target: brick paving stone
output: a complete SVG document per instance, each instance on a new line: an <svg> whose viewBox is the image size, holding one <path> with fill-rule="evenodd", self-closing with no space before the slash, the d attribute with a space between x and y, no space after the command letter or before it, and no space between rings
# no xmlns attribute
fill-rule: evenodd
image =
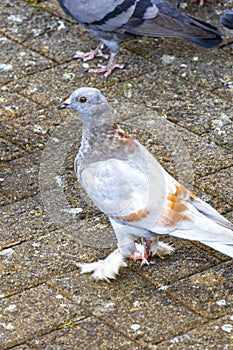
<svg viewBox="0 0 233 350"><path fill-rule="evenodd" d="M233 189L232 182L232 175L233 167L228 167L230 168L223 169L213 174L208 175L203 177L196 182L198 186L208 193L217 193L219 202L223 201L227 201L232 207L233 203L233 199L232 194ZM224 182L224 186L222 185Z"/></svg>
<svg viewBox="0 0 233 350"><path fill-rule="evenodd" d="M6 83L13 80L17 80L23 76L37 71L38 70L47 68L52 66L53 62L50 60L23 46L15 42L14 42L7 38L1 37L1 56L2 54L1 62L1 66L0 83Z"/></svg>
<svg viewBox="0 0 233 350"><path fill-rule="evenodd" d="M219 144L227 145L231 146L232 139L230 136L230 131L232 127L232 117L233 109L231 101L224 100L214 93L209 92L197 85L197 81L194 83L185 80L178 76L174 76L173 72L169 69L157 67L155 71L133 79L127 82L131 84L130 95L128 102L133 102L139 105L143 104L154 110L160 115L162 115L179 125L192 132L202 135L209 133L209 141L215 141ZM125 91L121 91L120 96L125 96ZM117 91L117 87L113 87L112 92ZM127 99L125 97L125 104L127 104ZM143 97L141 93L143 90Z"/></svg>
<svg viewBox="0 0 233 350"><path fill-rule="evenodd" d="M157 346L152 348L156 350L178 350L187 349L200 350L213 349L220 350L224 349L231 350L233 349L232 339L233 325L233 315L221 318L216 321L203 325L190 332L174 338L166 342L162 343Z"/></svg>
<svg viewBox="0 0 233 350"><path fill-rule="evenodd" d="M34 154L17 159L7 162L3 165L1 170L2 186L2 193L4 194L5 198L1 204L8 204L26 197L30 197L37 194L39 190L38 185L38 170L40 158L40 153L34 153Z"/></svg>
<svg viewBox="0 0 233 350"><path fill-rule="evenodd" d="M11 0L3 0L2 16L3 14L0 28L2 32L4 32L6 36L17 42L23 43L31 38L35 39L46 32L50 31L58 25L56 19L47 12L43 10L43 7L39 8L33 6L29 6L27 2L15 0L13 4Z"/></svg>
<svg viewBox="0 0 233 350"><path fill-rule="evenodd" d="M32 36L25 41L25 45L44 55L49 58L54 60L59 63L64 63L73 60L72 54L78 51L86 51L91 48L95 48L96 44L95 40L90 38L86 30L85 30L76 24L73 24L58 17L54 18L54 15L45 23L43 28L43 23L39 26L41 31L42 27L44 34L39 33L36 37L32 37ZM77 64L81 65L80 61L77 61ZM42 12L41 16L43 19L44 15ZM49 30L45 30L48 25ZM33 27L34 23L29 24ZM31 31L35 29L32 27Z"/></svg>
<svg viewBox="0 0 233 350"><path fill-rule="evenodd" d="M14 246L1 250L0 254L1 262L1 281L0 294L6 296L21 292L25 289L33 287L46 281L53 275L61 274L71 270L77 269L76 262L88 259L95 259L98 255L98 250L94 250L89 248L81 247L79 243L80 240L78 232L72 232L72 236L59 231L54 231L46 235L46 230L45 235L28 241L22 242Z"/></svg>
<svg viewBox="0 0 233 350"><path fill-rule="evenodd" d="M1 123L2 127L2 133L4 137L12 141L18 145L23 149L29 153L32 153L42 149L45 147L46 142L48 142L51 135L56 127L62 120L63 115L54 113L54 109L50 110L41 108L31 113L29 110L24 116L11 120L7 120L5 124Z"/></svg>
<svg viewBox="0 0 233 350"><path fill-rule="evenodd" d="M14 144L8 140L4 139L5 138L0 137L0 160L2 161L6 161L14 159L22 156L25 155L25 151L20 148L17 144ZM0 181L4 181L2 180L0 180Z"/></svg>
<svg viewBox="0 0 233 350"><path fill-rule="evenodd" d="M233 142L232 138L233 128L232 117L233 113L221 113L218 118L214 119L211 124L211 129L205 136L204 134L204 139L206 139L209 141L213 140L219 145L221 145L227 148L231 151L233 147Z"/></svg>
<svg viewBox="0 0 233 350"><path fill-rule="evenodd" d="M52 104L57 106L61 102L61 98L65 98L71 91L79 86L86 85L93 85L98 88L101 88L104 78L98 75L97 77L87 73L80 62L74 59L72 62L57 66L48 70L36 73L33 80L28 76L20 80L13 84L9 83L8 86L9 88L19 92L36 102L42 104L44 107ZM126 67L125 74L127 76L122 79L126 80L135 75L135 72L140 75L145 69L149 71L153 65L149 63L142 58L129 55L128 60L129 61ZM107 80L107 84L111 85L116 83L120 80L122 80L121 72L116 69L116 74ZM58 80L60 84L56 84Z"/></svg>
<svg viewBox="0 0 233 350"><path fill-rule="evenodd" d="M232 98L232 90L228 82L232 81L232 56L218 48L207 50L184 41L180 39L160 39L155 42L152 38L146 38L141 40L140 41L140 45L135 41L127 44L127 48L147 59L153 62L158 67L164 68L169 70L190 83L197 84L203 87L208 91L212 91L218 89L217 93L222 97L231 100ZM170 64L163 63L167 56L173 58Z"/></svg>
<svg viewBox="0 0 233 350"><path fill-rule="evenodd" d="M40 195L31 198L27 198L2 207L0 208L1 216L1 223L2 229L0 233L0 245L1 249L6 248L19 243L44 235L50 231L54 230L56 227L51 219L46 212Z"/></svg>
<svg viewBox="0 0 233 350"><path fill-rule="evenodd" d="M10 297L2 300L1 305L2 316L0 324L1 330L0 336L2 349L6 349L21 342L23 343L25 339L29 339L47 332L54 328L58 328L68 322L76 316L82 316L83 312L81 309L74 311L73 306L70 302L61 295L57 293L46 285L41 284L41 285Z"/></svg>
<svg viewBox="0 0 233 350"><path fill-rule="evenodd" d="M210 319L218 318L227 314L233 314L233 296L232 261L230 261L197 274L195 274L181 281L174 283L174 285L169 288L169 292L177 299L192 310L203 317Z"/></svg>
<svg viewBox="0 0 233 350"><path fill-rule="evenodd" d="M70 298L75 302L77 306L87 308L95 315L99 317L114 328L132 339L136 340L143 346L150 344L155 344L172 336L172 334L178 334L181 332L186 332L189 327L193 327L203 323L203 319L188 310L183 308L182 304L175 302L173 298L166 293L158 291L144 280L129 270L123 269L120 277L113 283L107 284L103 282L93 283L90 276L80 276L74 273L61 277L49 282L53 288L57 288L58 292Z"/></svg>
<svg viewBox="0 0 233 350"><path fill-rule="evenodd" d="M0 102L1 102L0 117L1 122L4 122L4 125L10 123L8 122L12 120L29 114L32 116L36 111L39 107L38 104L34 103L23 96L20 95L14 92L14 90L7 89L7 87L2 87L1 91Z"/></svg>
<svg viewBox="0 0 233 350"><path fill-rule="evenodd" d="M33 348L25 344L19 344L21 345L12 347L12 349L17 350L33 350Z"/></svg>
<svg viewBox="0 0 233 350"><path fill-rule="evenodd" d="M128 338L117 332L112 329L112 327L107 325L102 321L94 317L89 317L77 322L74 321L73 325L69 327L65 327L61 330L57 330L49 334L28 342L35 349L41 349L45 348L49 350L50 349L66 349L70 350L77 349L97 349L101 350L122 349L127 349L138 350L142 348L134 342Z"/></svg>
<svg viewBox="0 0 233 350"><path fill-rule="evenodd" d="M226 217L229 219L227 220L233 221L233 211L232 211L228 213L227 212Z"/></svg>

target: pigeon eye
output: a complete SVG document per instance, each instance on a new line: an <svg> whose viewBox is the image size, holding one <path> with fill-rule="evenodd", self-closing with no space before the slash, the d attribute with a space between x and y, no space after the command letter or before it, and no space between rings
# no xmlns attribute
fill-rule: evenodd
<svg viewBox="0 0 233 350"><path fill-rule="evenodd" d="M85 96L81 96L78 98L78 102L83 103L85 103L87 100Z"/></svg>

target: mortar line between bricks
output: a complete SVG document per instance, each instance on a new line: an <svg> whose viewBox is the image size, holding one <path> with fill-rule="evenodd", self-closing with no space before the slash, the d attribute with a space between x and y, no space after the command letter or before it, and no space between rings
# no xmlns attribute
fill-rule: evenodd
<svg viewBox="0 0 233 350"><path fill-rule="evenodd" d="M214 140L216 141L210 141L212 142L217 146L226 150L230 152L229 153L232 151L232 147L231 147L226 144L222 144L217 141L219 140ZM200 134L196 134L202 137L208 136L208 132L203 132Z"/></svg>
<svg viewBox="0 0 233 350"><path fill-rule="evenodd" d="M111 329L115 332L122 335L126 338L133 342L137 345L142 346L134 339L129 337L129 335L124 333L117 328L119 327L115 327L107 321L106 320L106 319L101 317L94 314L93 313L89 308L84 306L83 308L86 312L90 314L88 317L93 317L103 322ZM67 299L71 302L75 303L74 299L73 301L73 296L71 296L64 294L60 290L46 282L45 284L50 288L54 289L56 291L60 294L66 299ZM74 322L74 325L80 322Z"/></svg>
<svg viewBox="0 0 233 350"><path fill-rule="evenodd" d="M26 48L33 52L37 53L38 54L42 57L46 59L48 59L54 63L58 63L57 61L51 58L46 56L43 54L42 54L40 50L35 50L30 47L32 46L26 45L25 44L27 41L27 39L23 40L25 41L20 41L15 38L13 38L6 33L4 32L3 34L8 40ZM30 75L30 73L27 73L27 75Z"/></svg>
<svg viewBox="0 0 233 350"><path fill-rule="evenodd" d="M36 239L41 239L46 237L55 231L63 229L64 228L56 228L58 227L52 228L50 231L49 228L54 224L52 223L46 226L41 228L41 230L49 230L46 233L42 234L38 237L32 238L34 237L32 237L28 239L23 239L22 241L18 241L10 243L0 246L0 251L2 251L2 250L17 246L19 246L24 243L32 241Z"/></svg>
<svg viewBox="0 0 233 350"><path fill-rule="evenodd" d="M167 294L168 294L174 299L180 303L186 309L205 320L206 322L202 323L204 324L208 323L212 321L215 321L222 318L223 317L227 315L227 313L222 315L218 317L213 318L202 315L201 312L199 312L191 307L187 302L187 304L179 299L180 298L176 297L176 293L168 290L167 288Z"/></svg>
<svg viewBox="0 0 233 350"><path fill-rule="evenodd" d="M82 306L83 310L90 314L88 317L92 317L96 318L102 322L103 322L111 329L115 332L122 335L126 338L138 345L141 345L134 339L129 337L129 335L124 333L117 328L119 327L115 327L111 324L103 317L95 315L88 307ZM64 298L69 300L70 302L75 303L75 300L73 300L73 297L68 295L64 293L64 295L60 289L53 286L46 282L45 284L50 288L51 288L56 291L64 297ZM78 323L74 323L74 325L76 324Z"/></svg>
<svg viewBox="0 0 233 350"><path fill-rule="evenodd" d="M208 319L207 321L206 319L205 321L201 323L195 327L195 326L190 328L184 332L181 332L174 336L174 337L162 340L161 342L156 342L155 345L162 345L168 341L183 335L184 333L186 334L195 330L202 326L203 326L209 323ZM184 350L183 348L182 350ZM189 350L188 348L187 350Z"/></svg>
<svg viewBox="0 0 233 350"><path fill-rule="evenodd" d="M217 173L223 170L226 170L232 167L233 167L233 164L230 165L225 167L224 166L219 169L220 170L216 170L212 172L211 172L206 175L201 176L200 174L198 177L198 179L201 179L207 176L216 174Z"/></svg>
<svg viewBox="0 0 233 350"><path fill-rule="evenodd" d="M229 42L225 43L221 43L219 46L220 49L222 49L232 44L233 44L233 40L230 38L228 38ZM229 54L231 54L230 52Z"/></svg>
<svg viewBox="0 0 233 350"><path fill-rule="evenodd" d="M38 71L30 72L26 72L28 73L24 75L19 77L18 79L17 77L17 81L20 82L21 79L25 79L25 77L32 76L35 74L42 73L40 72L45 72L47 70L55 68L60 65L58 65L54 64L54 65L47 67L42 68L37 70ZM15 80L14 78L10 79L1 85L7 87L9 89L11 88L7 86L9 85L7 84L10 84L16 81ZM30 98L26 95L20 94L22 96L27 98L28 99ZM15 92L18 93L17 89ZM39 103L36 104L40 105ZM44 56L43 58L45 58Z"/></svg>
<svg viewBox="0 0 233 350"><path fill-rule="evenodd" d="M23 196L19 198L15 198L13 199L6 196L5 197L8 201L8 202L1 204L0 203L0 208L7 205L12 205L14 203L20 202L22 200L30 198L37 196L40 192L39 187L38 189L34 189L32 194L28 193L30 194L25 193L24 196ZM2 191L1 189L2 193L6 192L6 190ZM19 159L18 157L17 159Z"/></svg>
<svg viewBox="0 0 233 350"><path fill-rule="evenodd" d="M27 153L27 155L29 155L35 152L30 153L25 149L22 147L20 143L18 143L11 138L6 134L2 134L4 133L0 132L0 137L9 142L14 146L15 146L19 147L19 151L23 151ZM25 154L22 154L22 156L17 157L13 159L8 160L4 159L4 155L1 159L3 161L7 163L8 162L10 162L16 159L19 159L25 156ZM10 120L8 119L6 119L6 122Z"/></svg>
<svg viewBox="0 0 233 350"><path fill-rule="evenodd" d="M209 251L211 250L208 250L208 246L199 247L201 246L199 244L198 246L198 241L189 241L191 244L197 248L198 248L204 252L208 253L212 258L218 259L219 262L213 265L212 267L217 267L223 263L227 263L232 260L231 259L231 258L226 255L222 254L226 258L219 256L221 255L215 254L215 251L211 248L209 248L213 250ZM207 271L205 270L209 268L206 268L202 271L201 269L200 272ZM211 268L210 266L209 269ZM192 275L187 275L190 276ZM219 254L221 254L220 252Z"/></svg>
<svg viewBox="0 0 233 350"><path fill-rule="evenodd" d="M26 39L22 42L16 40L11 38L5 33L3 33L8 39L17 43L25 47L30 49L33 53L34 52L47 59L49 59L56 64L57 64L57 66L65 64L76 60L71 60L61 63L57 62L59 61L54 60L48 56L44 55L38 50L33 50L29 45L25 45ZM194 84L207 92L213 93L219 97L222 97L218 95L220 94L216 94L215 91L219 89L221 86L216 87L211 90L206 89L203 84L195 84L195 80L193 80L190 76L190 81ZM61 19L66 21L67 19L56 14L46 9L43 9L44 11ZM140 74L136 75L137 76L130 77L130 79L140 77L141 76L146 74L144 73L149 73L150 69L147 70L149 71L146 70ZM175 71L174 71L169 67L167 67L172 73L180 78L180 75ZM153 60L149 59L144 59L147 61L153 64ZM220 49L223 49L221 48L227 46L230 44L223 44L222 47L220 45ZM125 48L128 52L134 53L134 51L129 49ZM78 27L79 25L73 22L74 21L69 21L69 23L72 23ZM124 76L122 81L120 78L119 82L121 82L129 79L129 78L124 79ZM38 73L38 72L28 73L27 75ZM230 97L226 96L227 100L231 101ZM39 72L42 72L46 70L47 69L41 69L43 70L39 70ZM110 83L110 87L111 86L115 84L115 82ZM15 80L11 80L6 83L7 84L11 82ZM23 0L25 3L29 3L27 1ZM144 56L136 54L139 56L142 57ZM188 81L185 78L184 81ZM55 67L53 66L54 67L50 67L50 69ZM23 78L22 76L19 80Z"/></svg>
<svg viewBox="0 0 233 350"><path fill-rule="evenodd" d="M35 339L35 338L44 336L49 334L55 331L61 330L63 328L59 328L62 326L60 325L61 326L57 326L57 328L54 328L50 330L43 332L39 332L38 334L34 335L31 338L30 336L15 344L9 347L2 348L1 350L8 350L12 349L17 346L25 344L33 348L38 349L36 346L36 348L29 343L31 339L32 340ZM86 315L88 316L82 316L84 317L80 320L84 320L92 316L93 315ZM71 327L79 323L77 322L72 322L72 324L65 327Z"/></svg>
<svg viewBox="0 0 233 350"><path fill-rule="evenodd" d="M166 67L167 71L168 69L169 71L180 79L183 79L183 81L192 83L192 85L198 87L208 93L211 93L219 97L220 98L222 98L223 97L215 92L216 91L222 87L219 82L219 86L216 87L211 89L206 88L205 86L199 83L196 83L196 80L191 77L193 76L190 76L188 80L184 78L183 78L175 71L170 67ZM232 102L232 100L230 96L225 96L225 100ZM152 59L146 59L147 61L153 63L151 64L155 64ZM124 48L128 51L132 53L134 53L134 50L131 50ZM145 59L143 56L138 54L141 57Z"/></svg>
<svg viewBox="0 0 233 350"><path fill-rule="evenodd" d="M35 348L29 342L34 339L38 337L40 337L51 334L52 333L61 330L65 328L73 328L78 324L82 323L85 320L92 317L104 323L105 323L106 326L125 338L129 340L138 346L141 346L138 342L133 339L131 339L128 335L123 333L117 329L115 329L111 326L103 319L93 314L88 310L85 309L86 312L87 310L89 314L85 316L79 318L79 320L75 322L72 321L72 324L65 327L57 326L57 328L52 329L49 331L40 333L33 337L28 338L25 340L19 343L14 345L15 346L8 347L2 350L6 350L14 348L16 346L25 344L33 348ZM70 319L74 319L74 317Z"/></svg>
<svg viewBox="0 0 233 350"><path fill-rule="evenodd" d="M23 286L21 290L20 288L19 290L7 295L1 296L2 299L8 299L14 296L16 296L21 293L25 291L29 291L38 287L44 284L48 286L52 289L53 287L47 283L48 279L48 276L45 276L44 278L40 280L41 281L32 285L27 286ZM68 273L75 272L73 271L78 271L78 269L79 268L75 267L72 269L70 268L69 270L67 267L67 272L64 268L64 272L63 270L60 274L58 270L57 273L54 277L53 275L54 278L59 277L60 277L67 274ZM70 299L67 297L66 295L66 299ZM61 292L60 294L62 294Z"/></svg>
<svg viewBox="0 0 233 350"><path fill-rule="evenodd" d="M64 230L64 227L55 227L50 230L49 231L49 227L53 225L53 223L50 224L40 230L48 230L48 231L41 235L34 238L32 237L28 239L23 239L22 241L18 241L3 245L0 247L0 251L13 247L18 246L22 245L20 244L28 243L34 240L39 240L43 239L47 237L56 231L64 231L63 233L69 238L73 235L66 233L66 230ZM81 247L85 247L99 252L103 253L107 250L106 249L110 250L110 248L107 248L95 247L83 244L82 246L79 242L79 244ZM61 252L62 256L68 256L73 257L77 256L74 254L70 254L62 253ZM91 216L92 219L98 217L96 216ZM74 259L72 263L77 264L77 263Z"/></svg>
<svg viewBox="0 0 233 350"><path fill-rule="evenodd" d="M208 323L208 320L204 321L206 322L201 323L196 327L192 327L186 331L184 332L186 333L192 331L192 330L197 328L200 327L200 326ZM154 343L153 345L157 345L166 341L169 341L169 339L173 339L168 337L167 339L164 339L160 341ZM103 321L110 327L110 324L106 321L99 316L99 318ZM114 331L118 331L119 332L117 328L117 325L116 327L112 327L112 328ZM178 334L174 336L176 337L180 335L184 333L178 333ZM135 341L135 340L131 338L128 336L131 341ZM201 316L201 318L205 320L206 319ZM127 335L123 333L122 333L125 337ZM194 312L191 309L192 313ZM171 297L174 299L172 295ZM178 302L181 304L179 301ZM185 308L187 309L186 306ZM141 347L140 343L139 344ZM136 344L138 344L137 342Z"/></svg>
<svg viewBox="0 0 233 350"><path fill-rule="evenodd" d="M177 280L168 285L168 289L167 290L172 286L172 284L179 282L181 282L187 278L191 277L208 270L208 269L212 269L210 268L221 266L221 264L225 263L231 260L223 261L218 258L214 257L219 260L219 263L213 265L205 268L197 273L192 273L188 274L183 277L176 279ZM146 282L148 283L149 282L158 292L162 286L158 286L154 284L152 280L148 279L144 274L140 272L136 272L134 268L128 267L133 273L135 273Z"/></svg>
<svg viewBox="0 0 233 350"><path fill-rule="evenodd" d="M48 13L53 16L57 17L74 25L79 26L77 23L77 22L67 15L66 16L62 16L59 14L55 12L53 12L48 8L46 8L46 4L43 8L39 8L40 10ZM31 6L28 0L21 0L25 3L32 7L33 7L32 4Z"/></svg>
<svg viewBox="0 0 233 350"><path fill-rule="evenodd" d="M166 288L166 293L172 296L172 298L173 298L181 304L187 309L191 311L202 318L206 320L207 322L212 321L218 320L227 315L227 313L214 318L208 317L201 314L201 312L198 312L193 309L188 303L186 304L185 302L181 301L179 297L176 297L176 293L168 289L170 288ZM177 283L177 281L181 282L192 276L198 276L199 274L209 270L213 268L212 267L208 267L197 273L188 275L183 278L176 281L175 283ZM223 265L228 263L230 260L222 262L219 264L213 266L218 267L224 266ZM170 286L172 286L171 284Z"/></svg>

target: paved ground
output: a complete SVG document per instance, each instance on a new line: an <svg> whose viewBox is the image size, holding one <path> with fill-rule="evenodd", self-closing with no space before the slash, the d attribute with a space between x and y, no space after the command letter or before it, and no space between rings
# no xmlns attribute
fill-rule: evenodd
<svg viewBox="0 0 233 350"><path fill-rule="evenodd" d="M144 39L124 44L119 59L125 62L125 71L117 71L106 81L100 76L90 76L80 62L69 55L76 50L85 50L95 46L95 40L90 38L86 31L75 24L62 13L55 0L37 2L20 0L2 0L1 5L1 106L1 180L0 285L0 349L174 349L233 349L233 281L232 260L197 243L164 238L175 245L176 253L163 260L154 257L152 265L140 268L138 262L130 261L128 269L123 269L117 280L111 283L95 282L89 275L80 275L76 262L91 261L106 256L115 245L114 236L105 217L97 211L80 188L73 172L73 161L80 142L80 121L75 114L57 110L56 106L76 87L85 86L98 87L105 93L116 112L116 119L154 154L165 168L228 218L233 221L232 179L233 159L232 155L233 77L233 34L223 30L226 36L224 43L220 48L207 51L181 40L164 40ZM200 9L195 6L188 6L187 11L218 26L218 17L225 8L232 8L232 1L226 1ZM98 59L90 65L97 65Z"/></svg>

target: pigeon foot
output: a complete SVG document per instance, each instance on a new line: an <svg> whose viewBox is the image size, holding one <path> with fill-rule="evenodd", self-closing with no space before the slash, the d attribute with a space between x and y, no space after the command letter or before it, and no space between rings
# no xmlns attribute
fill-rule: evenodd
<svg viewBox="0 0 233 350"><path fill-rule="evenodd" d="M173 247L161 241L155 244L152 243L150 248L150 252L152 256L156 255L160 257L160 258L164 258L167 254L168 255L172 254L175 250Z"/></svg>
<svg viewBox="0 0 233 350"><path fill-rule="evenodd" d="M119 272L120 267L126 267L127 265L124 261L124 259L122 255L117 248L115 251L114 251L103 260L100 260L96 262L90 263L80 263L76 265L81 269L81 274L88 273L92 273L93 278L97 280L101 280L110 281L111 279L115 279L116 276Z"/></svg>
<svg viewBox="0 0 233 350"><path fill-rule="evenodd" d="M98 67L100 68L93 69L89 69L88 73L105 73L104 76L106 78L111 74L113 70L117 68L119 69L123 69L124 67L124 65L122 64L115 64L116 63L112 64L104 65L98 64Z"/></svg>
<svg viewBox="0 0 233 350"><path fill-rule="evenodd" d="M131 255L128 257L131 259L138 260L142 260L141 266L145 265L146 263L147 265L149 264L147 260L149 257L151 253L150 250L151 245L151 241L149 240L144 239L143 238L144 242L143 244L135 243L136 248L135 252Z"/></svg>
<svg viewBox="0 0 233 350"><path fill-rule="evenodd" d="M103 53L102 50L104 46L102 43L100 43L95 50L91 50L87 52L83 52L79 51L75 52L72 56L75 58L80 59L84 62L94 59L96 57L101 57L107 59L109 58L109 55Z"/></svg>
<svg viewBox="0 0 233 350"><path fill-rule="evenodd" d="M144 240L144 244L141 244L135 243L136 247L135 253L128 257L135 260L142 260L141 266L146 265L144 264L149 264L147 260L150 256L151 255L152 256L156 255L160 257L160 258L164 258L167 254L168 255L172 254L175 250L173 247L165 243L161 242L157 241L159 240L152 241L145 239Z"/></svg>
<svg viewBox="0 0 233 350"><path fill-rule="evenodd" d="M215 0L191 0L191 3L198 3L199 1L199 7L202 7L203 6L205 1L211 3L215 2L213 1Z"/></svg>

